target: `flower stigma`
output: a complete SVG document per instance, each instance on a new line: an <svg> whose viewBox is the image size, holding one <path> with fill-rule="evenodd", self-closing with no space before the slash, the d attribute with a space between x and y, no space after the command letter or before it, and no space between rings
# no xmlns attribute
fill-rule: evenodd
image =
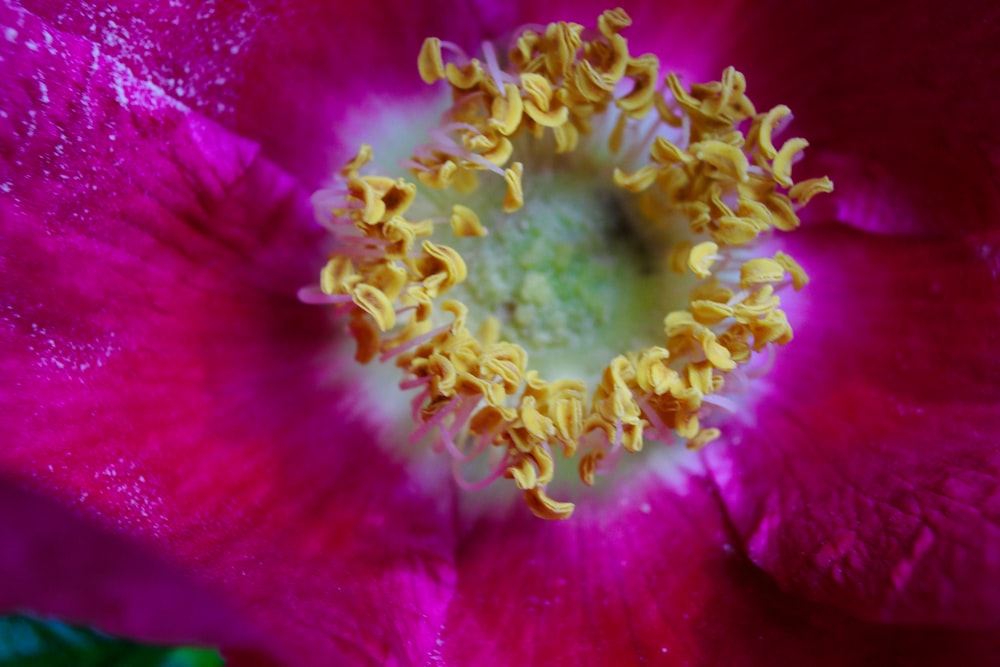
<svg viewBox="0 0 1000 667"><path fill-rule="evenodd" d="M425 442L450 460L459 486L475 490L502 478L513 481L534 514L545 519L568 519L575 505L548 496L559 460L575 459L576 475L589 487L626 454L638 454L647 442L672 443L677 437L694 451L721 437L720 415L740 408L731 397L766 366L775 348L792 340L792 328L781 306L780 290L805 286L809 277L790 255L765 248L774 233L799 227L798 210L814 196L834 189L828 177L793 182L792 165L808 143L799 137L773 143L792 113L782 104L759 114L747 96L744 76L730 66L718 81L684 86L675 72L662 76L656 55L632 55L621 32L632 22L622 9L603 12L594 29L563 22L517 29L506 52L484 43L482 58L469 57L459 46L430 37L419 52L418 71L427 84L445 83L450 94L448 108L423 143L403 163L405 178L379 168L368 143L336 174L333 184L315 195L319 218L333 236L332 250L316 284L299 291L303 301L331 305L356 343L355 359L362 364L392 364L402 373L399 389L411 393L411 443Z"/></svg>

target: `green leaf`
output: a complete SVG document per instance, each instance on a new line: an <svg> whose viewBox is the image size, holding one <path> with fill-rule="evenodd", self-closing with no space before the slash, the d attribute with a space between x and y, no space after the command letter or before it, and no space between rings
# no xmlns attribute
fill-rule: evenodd
<svg viewBox="0 0 1000 667"><path fill-rule="evenodd" d="M0 667L64 667L70 665L77 667L219 667L225 663L216 651L198 648L150 646L112 637L98 631L69 625L58 621L39 619L27 616L0 617Z"/></svg>

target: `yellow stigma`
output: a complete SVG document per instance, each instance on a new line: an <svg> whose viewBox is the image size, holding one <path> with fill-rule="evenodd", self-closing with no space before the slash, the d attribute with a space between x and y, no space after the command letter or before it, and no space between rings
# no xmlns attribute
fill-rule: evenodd
<svg viewBox="0 0 1000 667"><path fill-rule="evenodd" d="M809 281L805 271L787 254L760 255L764 237L799 226L797 210L817 194L833 191L829 178L793 182L792 165L808 142L795 137L778 146L773 141L792 112L782 105L759 114L747 96L744 76L730 66L718 81L684 86L674 72L662 77L657 56L633 56L620 32L632 22L622 9L602 13L594 30L563 22L519 30L508 53L498 55L491 43L483 46L483 59L469 58L456 46L431 37L418 54L419 76L430 85L443 80L452 94L441 124L407 162L413 178L393 178L369 173L374 151L367 144L344 166L323 198L335 246L315 288L303 290L306 301L334 304L356 342L358 362L392 362L404 373L400 388L412 392L413 441L434 435L434 446L460 467L474 460L488 461L488 473L471 488L504 476L515 484L533 514L546 519L568 519L575 507L547 494L560 458L576 458L579 478L589 486L621 452L639 453L647 440L669 442L677 435L694 451L725 435L712 421L713 411L736 404L725 395L731 375L745 381L756 354L792 340L792 328L780 306L779 292L789 284L797 291ZM593 377L544 377L539 362L545 354L586 357L591 349L560 349L560 331L598 326L578 313L603 312L603 302L561 313L557 286L536 267L560 262L561 249L548 249L533 259L538 243L517 246L521 283L483 307L476 296L492 288L483 253L512 229L544 225L547 221L517 217L551 193L545 174L578 164L588 164L581 179L602 178L583 187L605 193L627 223L612 236L638 239L636 284L656 280L633 323L617 309L609 326L626 332L614 340L631 341L630 327L650 331L600 360ZM660 294L682 289L681 307L665 307ZM601 297L585 282L580 300L618 300Z"/></svg>

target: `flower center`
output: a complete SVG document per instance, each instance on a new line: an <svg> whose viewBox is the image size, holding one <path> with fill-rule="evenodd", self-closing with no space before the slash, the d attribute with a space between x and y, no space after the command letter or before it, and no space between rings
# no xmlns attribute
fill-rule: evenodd
<svg viewBox="0 0 1000 667"><path fill-rule="evenodd" d="M625 452L638 453L646 441L671 442L676 434L695 450L720 436L714 413L737 406L726 394L755 374L755 358L791 340L792 330L780 305L779 291L807 283L805 272L785 253L763 256L764 241L776 230L789 232L798 226L797 208L833 185L825 178L792 183L790 166L807 142L792 138L777 149L772 139L791 112L784 105L759 114L746 96L744 76L730 67L719 81L684 88L674 73L661 80L655 55L632 56L620 32L631 23L623 10L602 13L595 31L570 22L519 30L502 60L492 43L483 46L483 60L469 57L455 45L428 38L417 61L425 82L447 81L453 101L427 142L405 162L414 179L386 176L369 166L373 151L366 144L316 199L335 244L317 286L302 289L304 301L332 304L356 341L358 362L394 363L405 375L399 389L412 392L413 443L427 439L451 460L459 485L475 489L503 476L513 481L536 516L567 519L574 506L548 496L558 457L576 458L579 477L589 486ZM487 471L478 482L466 482L465 469L485 460Z"/></svg>
<svg viewBox="0 0 1000 667"><path fill-rule="evenodd" d="M440 231L441 242L457 251L465 263L468 277L448 294L468 307L468 321L475 326L495 317L500 338L521 346L527 354L531 366L542 377L581 380L593 391L607 362L625 350L641 349L657 344L662 337L662 314L686 306L691 284L670 272L667 257L676 238L652 235L653 227L638 211L630 210L625 192L613 185L611 169L567 156L554 160L533 156L530 145L520 151L531 179L523 184L523 207L507 214L491 203L503 198L502 181L487 181L471 193L449 197L449 201L476 212L487 237L463 236L444 226ZM428 217L441 216L445 212L414 204Z"/></svg>

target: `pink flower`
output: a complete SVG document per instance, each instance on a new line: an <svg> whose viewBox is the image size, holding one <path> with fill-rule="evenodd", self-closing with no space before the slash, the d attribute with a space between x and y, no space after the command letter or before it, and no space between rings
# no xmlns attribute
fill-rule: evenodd
<svg viewBox="0 0 1000 667"><path fill-rule="evenodd" d="M838 190L787 243L813 276L793 343L780 357L751 424L736 420L704 456L707 472L666 480L648 471L582 501L573 520L558 525L529 518L521 505L468 516L462 494L447 486L432 493L371 442L377 429L356 407L324 312L297 302L296 288L313 280L323 254L307 197L352 149L337 122L367 99L403 105L423 91L413 63L423 38L435 34L471 47L527 21L592 20L604 6L378 3L137 3L115 7L6 0L0 8L0 244L2 373L0 417L0 608L33 608L143 639L203 642L228 648L233 665L271 660L291 664L987 664L1000 646L991 634L1000 623L1000 337L1000 101L996 89L1000 16L991 4L720 3L709 10L635 3L630 40L704 81L732 63L746 73L755 100L794 108L796 132L812 142L803 171L832 176Z"/></svg>

